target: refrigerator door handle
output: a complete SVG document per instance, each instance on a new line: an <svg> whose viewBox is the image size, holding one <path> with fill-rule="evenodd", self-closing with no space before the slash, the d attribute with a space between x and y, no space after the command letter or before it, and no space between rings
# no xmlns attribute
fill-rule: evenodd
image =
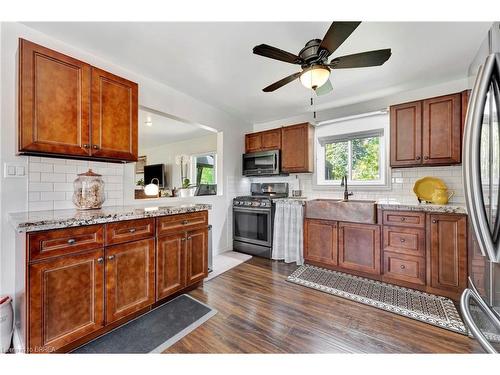
<svg viewBox="0 0 500 375"><path fill-rule="evenodd" d="M470 309L470 301L474 300L488 317L494 325L500 329L500 319L484 301L473 286L471 283L473 289L465 289L461 296L460 305L462 315L467 326L473 335L478 341L485 351L492 354L498 353L485 336L474 321Z"/></svg>
<svg viewBox="0 0 500 375"><path fill-rule="evenodd" d="M487 217L482 188L481 171L481 137L483 117L488 92L490 89L492 81L496 83L497 88L500 74L500 58L495 54L491 54L487 58L484 64L479 71L471 95L469 105L467 110L464 136L463 143L463 163L464 185L468 214L473 228L476 239L478 241L481 252L493 262L500 262L500 252L490 231Z"/></svg>

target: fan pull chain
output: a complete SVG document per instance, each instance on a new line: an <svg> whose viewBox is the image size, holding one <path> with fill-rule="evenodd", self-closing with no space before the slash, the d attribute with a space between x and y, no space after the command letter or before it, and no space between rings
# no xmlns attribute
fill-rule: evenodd
<svg viewBox="0 0 500 375"><path fill-rule="evenodd" d="M315 103L313 99L313 96L311 96L310 100L310 104L313 108L313 119L316 120L316 112Z"/></svg>

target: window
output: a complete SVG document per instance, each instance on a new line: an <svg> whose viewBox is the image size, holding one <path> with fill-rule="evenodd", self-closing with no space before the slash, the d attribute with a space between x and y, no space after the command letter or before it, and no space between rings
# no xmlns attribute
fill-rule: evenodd
<svg viewBox="0 0 500 375"><path fill-rule="evenodd" d="M216 153L208 153L206 154L194 155L192 158L192 175L193 173L192 180L197 186L202 185L216 185Z"/></svg>
<svg viewBox="0 0 500 375"><path fill-rule="evenodd" d="M343 176L347 176L349 185L374 186L386 185L387 165L387 147L384 134L388 131L388 115L342 121L321 126L317 129L316 156L316 185L339 185ZM353 129L361 129L353 133Z"/></svg>

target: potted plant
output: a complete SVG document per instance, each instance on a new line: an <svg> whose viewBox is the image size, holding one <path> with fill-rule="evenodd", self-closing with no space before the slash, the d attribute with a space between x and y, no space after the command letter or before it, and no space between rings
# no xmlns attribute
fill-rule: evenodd
<svg viewBox="0 0 500 375"><path fill-rule="evenodd" d="M182 197L189 197L194 196L194 189L192 188L196 187L196 185L192 185L189 178L184 178L182 182L182 186L179 190L179 196Z"/></svg>

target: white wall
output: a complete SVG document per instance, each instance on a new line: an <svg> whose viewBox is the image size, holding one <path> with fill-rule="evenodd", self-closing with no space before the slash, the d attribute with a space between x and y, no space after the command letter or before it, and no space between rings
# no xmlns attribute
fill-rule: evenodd
<svg viewBox="0 0 500 375"><path fill-rule="evenodd" d="M244 149L243 134L252 130L251 124L165 85L120 67L117 63L103 60L80 49L48 36L21 24L3 22L1 26L1 93L0 161L3 169L3 163L10 161L27 165L27 157L16 156L16 136L17 122L16 118L17 58L18 38L22 37L72 56L136 82L139 84L139 104L156 110L212 127L225 135L219 153L223 155L240 155ZM15 271L14 262L15 240L14 232L8 221L7 216L9 212L27 211L28 207L28 178L6 179L2 177L0 185L0 204L2 209L1 224L1 269L0 294L13 294ZM222 182L224 195L212 197L197 197L192 200L213 204L213 208L208 217L213 226L213 245L216 253L230 249L232 243L231 208L231 198L248 187L241 177L241 158L229 157L223 160ZM133 180L133 164L126 164L124 168L124 181ZM133 197L133 189L125 190L123 199L126 204L136 203ZM150 203L166 204L163 200L147 201ZM184 202L176 198L172 201Z"/></svg>
<svg viewBox="0 0 500 375"><path fill-rule="evenodd" d="M177 155L183 154L190 155L217 151L217 134L213 133L204 136L182 141L167 144L150 148L139 150L140 154L147 156L147 164L156 164L161 163L166 164L167 186L171 187L178 187L181 185L180 166L175 164L175 159ZM185 175L190 177L190 170L188 170Z"/></svg>

